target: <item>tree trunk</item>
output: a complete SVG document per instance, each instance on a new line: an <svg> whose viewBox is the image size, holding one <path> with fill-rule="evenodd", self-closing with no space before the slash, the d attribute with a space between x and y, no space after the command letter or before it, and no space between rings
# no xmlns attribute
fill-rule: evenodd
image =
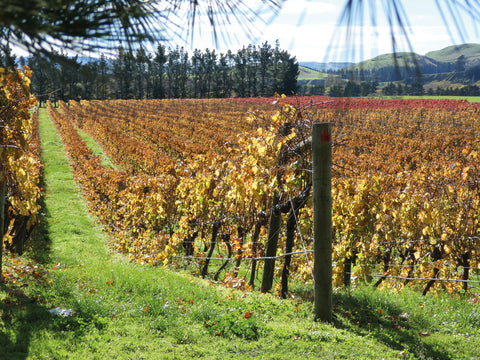
<svg viewBox="0 0 480 360"><path fill-rule="evenodd" d="M383 257L384 263L384 275L381 277L379 279L374 285L376 287L377 287L382 283L385 278L386 280L386 274L389 270L390 261L391 257L391 249L387 250Z"/></svg>
<svg viewBox="0 0 480 360"><path fill-rule="evenodd" d="M461 255L461 258L463 270L462 279L464 281L463 284L463 290L466 291L468 290L468 281L469 277L470 261L469 263L470 257L470 251L468 251Z"/></svg>
<svg viewBox="0 0 480 360"><path fill-rule="evenodd" d="M233 273L235 277L238 275L239 270L242 259L243 249L243 247L245 236L246 231L245 230L242 226L238 226L237 230L240 241L239 248L237 249L236 262L235 268Z"/></svg>
<svg viewBox="0 0 480 360"><path fill-rule="evenodd" d="M232 247L230 241L230 234L225 234L221 236L226 245L228 250L228 257L227 255L228 260L225 261L216 273L214 277L214 281L218 281L219 276L222 271L223 271L230 261L233 251L232 252Z"/></svg>
<svg viewBox="0 0 480 360"><path fill-rule="evenodd" d="M256 259L255 259L257 255L256 252L257 245L260 234L261 228L263 224L263 220L261 219L256 221L254 229L254 233L252 237L252 264L250 280L249 284L254 290L254 284L256 269Z"/></svg>
<svg viewBox="0 0 480 360"><path fill-rule="evenodd" d="M198 235L198 231L194 231L192 235L189 235L184 239L183 244L182 244L185 251L185 255L188 257L190 257L194 255L194 244L195 240Z"/></svg>
<svg viewBox="0 0 480 360"><path fill-rule="evenodd" d="M212 232L212 238L209 251L205 260L204 267L202 268L201 275L204 279L208 272L208 268L210 260L213 254L216 243L217 234L220 227L220 222L216 221L215 221L213 225Z"/></svg>
<svg viewBox="0 0 480 360"><path fill-rule="evenodd" d="M422 295L425 296L429 290L434 284L437 278L440 271L440 269L435 267L432 280L429 281L423 291ZM437 262L436 261L441 259L442 257L442 253L438 246L435 246L435 247L432 254L432 258L433 262Z"/></svg>
<svg viewBox="0 0 480 360"><path fill-rule="evenodd" d="M289 213L287 220L286 227L286 247L285 251L287 255L285 256L283 269L282 272L282 278L281 282L282 286L281 291L281 297L285 299L287 298L288 290L288 282L289 268L291 261L291 255L289 255L293 249L295 233L296 221L296 214L293 208Z"/></svg>
<svg viewBox="0 0 480 360"><path fill-rule="evenodd" d="M271 290L273 282L274 273L275 265L275 259L277 247L278 240L280 231L281 221L281 213L276 207L279 201L278 195L275 195L274 198L270 218L269 233L267 243L266 255L267 259L265 259L264 270L261 288L261 292L265 293Z"/></svg>

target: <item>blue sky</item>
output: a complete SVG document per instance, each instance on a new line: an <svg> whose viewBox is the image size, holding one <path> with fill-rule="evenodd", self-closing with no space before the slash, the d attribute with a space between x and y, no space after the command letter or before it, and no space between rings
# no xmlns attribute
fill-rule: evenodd
<svg viewBox="0 0 480 360"><path fill-rule="evenodd" d="M370 23L370 15L366 12L362 29L358 26L354 32L353 45L346 49L345 33L343 28L335 27L344 5L345 0L287 0L279 13L271 22L266 24L261 21L256 21L251 28L256 40L243 35L245 31L238 24L232 23L228 32L231 42L221 42L216 51L225 52L230 48L235 51L243 46L255 41L259 44L266 41L272 44L278 39L282 48L287 50L300 61L357 61L388 53L392 50L390 35L390 31L383 12L382 3L386 3L391 0L377 0L377 27L372 27ZM450 24L453 34L449 33L435 4L435 0L402 0L402 4L409 21L408 33L414 51L420 54L465 42L475 43L480 42L480 37L474 26L467 15L462 16L463 22L467 35L462 39L458 34L454 25ZM196 35L192 43L185 45L186 49L195 48L202 49L209 48L214 48L211 35L205 29L209 27L201 24L202 32L196 31ZM399 50L409 50L404 41L400 46ZM332 44L329 59L325 57L330 43ZM363 42L358 36L363 30ZM264 16L265 21L269 21L269 16ZM355 48L355 54L351 53Z"/></svg>

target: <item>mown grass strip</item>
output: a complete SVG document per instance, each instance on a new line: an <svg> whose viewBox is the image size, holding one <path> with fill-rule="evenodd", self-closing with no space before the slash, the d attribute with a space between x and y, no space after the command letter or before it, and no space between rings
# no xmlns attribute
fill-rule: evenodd
<svg viewBox="0 0 480 360"><path fill-rule="evenodd" d="M77 129L77 131L80 136L85 142L95 155L98 156L103 166L108 168L108 167L112 168L116 170L119 170L119 168L108 156L104 151L103 149L90 135L79 129Z"/></svg>

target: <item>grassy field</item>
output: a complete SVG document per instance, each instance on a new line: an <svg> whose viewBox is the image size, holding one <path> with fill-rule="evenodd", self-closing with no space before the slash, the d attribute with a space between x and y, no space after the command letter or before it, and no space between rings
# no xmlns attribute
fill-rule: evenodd
<svg viewBox="0 0 480 360"><path fill-rule="evenodd" d="M465 100L471 103L480 102L480 96L399 96L387 97L385 96L381 98L390 98L411 99L436 99L440 100L444 99L463 100Z"/></svg>
<svg viewBox="0 0 480 360"><path fill-rule="evenodd" d="M350 291L336 291L333 298L335 319L333 324L316 323L312 317L311 287L296 285L290 299L282 301L273 295L235 291L181 272L130 263L122 256L108 251L108 237L88 214L86 205L75 183L58 136L46 114L42 113L40 130L45 183L44 214L36 239L24 257L5 257L7 281L0 286L0 359L190 359L194 358L217 359L245 359L253 357L267 359L477 359L480 346L480 297L469 293L462 296L445 294L422 297L419 293L408 291L397 294L364 286ZM72 309L72 316L64 317L49 313L54 308Z"/></svg>
<svg viewBox="0 0 480 360"><path fill-rule="evenodd" d="M327 78L328 74L301 66L300 65L299 71L299 75L298 79L299 81L318 80L322 80L326 78Z"/></svg>

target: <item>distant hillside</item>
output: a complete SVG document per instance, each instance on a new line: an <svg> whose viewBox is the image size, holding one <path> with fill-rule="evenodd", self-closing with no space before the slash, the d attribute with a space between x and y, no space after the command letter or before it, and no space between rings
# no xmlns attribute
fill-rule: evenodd
<svg viewBox="0 0 480 360"><path fill-rule="evenodd" d="M351 79L358 81L377 83L380 89L395 82L411 86L419 86L423 85L424 91L435 91L439 89L461 89L475 85L480 87L480 44L463 44L448 47L422 55L410 52L405 52L393 54L386 54L354 64L342 63L300 62L300 74L298 78L298 86L306 93L313 93L318 90L314 87L321 87L327 91L333 85L344 83Z"/></svg>
<svg viewBox="0 0 480 360"><path fill-rule="evenodd" d="M428 57L416 54L416 53L403 52L395 54L386 54L378 56L372 59L361 62L343 69L346 76L350 77L353 75L357 78L368 81L375 80L379 82L408 81L412 79L416 79L419 73L426 74L439 73L449 71L451 66L442 63Z"/></svg>
<svg viewBox="0 0 480 360"><path fill-rule="evenodd" d="M455 64L460 56L464 56L468 67L480 64L480 44L464 44L462 45L456 45L445 48L441 50L435 51L430 52L424 55L430 58L439 62Z"/></svg>
<svg viewBox="0 0 480 360"><path fill-rule="evenodd" d="M322 62L299 62L299 65L310 69L322 72L331 71L331 70L336 71L348 66L353 65L353 63L349 62L330 62L326 63Z"/></svg>
<svg viewBox="0 0 480 360"><path fill-rule="evenodd" d="M299 66L299 75L297 79L299 81L321 80L322 80L326 78L328 74L307 67L301 66Z"/></svg>
<svg viewBox="0 0 480 360"><path fill-rule="evenodd" d="M423 73L430 73L435 72L439 64L438 62L425 56L419 55L415 53L401 52L403 53L391 54L387 54L381 55L369 60L364 61L348 67L344 70L350 70L363 69L364 71L377 72L385 68L391 68L396 66L401 67L407 67L413 69L417 66L419 66Z"/></svg>
<svg viewBox="0 0 480 360"><path fill-rule="evenodd" d="M323 89L325 86L325 80L329 75L326 73L322 72L303 66L299 66L299 74L297 80L297 86L301 94L318 95L323 95Z"/></svg>
<svg viewBox="0 0 480 360"><path fill-rule="evenodd" d="M418 70L423 76L424 85L430 82L446 84L470 84L480 80L480 44L462 44L464 45L451 46L441 50L429 52L425 55L421 55L414 53L405 52L401 53L380 55L372 59L361 62L342 69L344 78L347 79L353 77L360 80L370 81L375 80L381 83L388 82L401 81L405 83L410 83L418 81Z"/></svg>

